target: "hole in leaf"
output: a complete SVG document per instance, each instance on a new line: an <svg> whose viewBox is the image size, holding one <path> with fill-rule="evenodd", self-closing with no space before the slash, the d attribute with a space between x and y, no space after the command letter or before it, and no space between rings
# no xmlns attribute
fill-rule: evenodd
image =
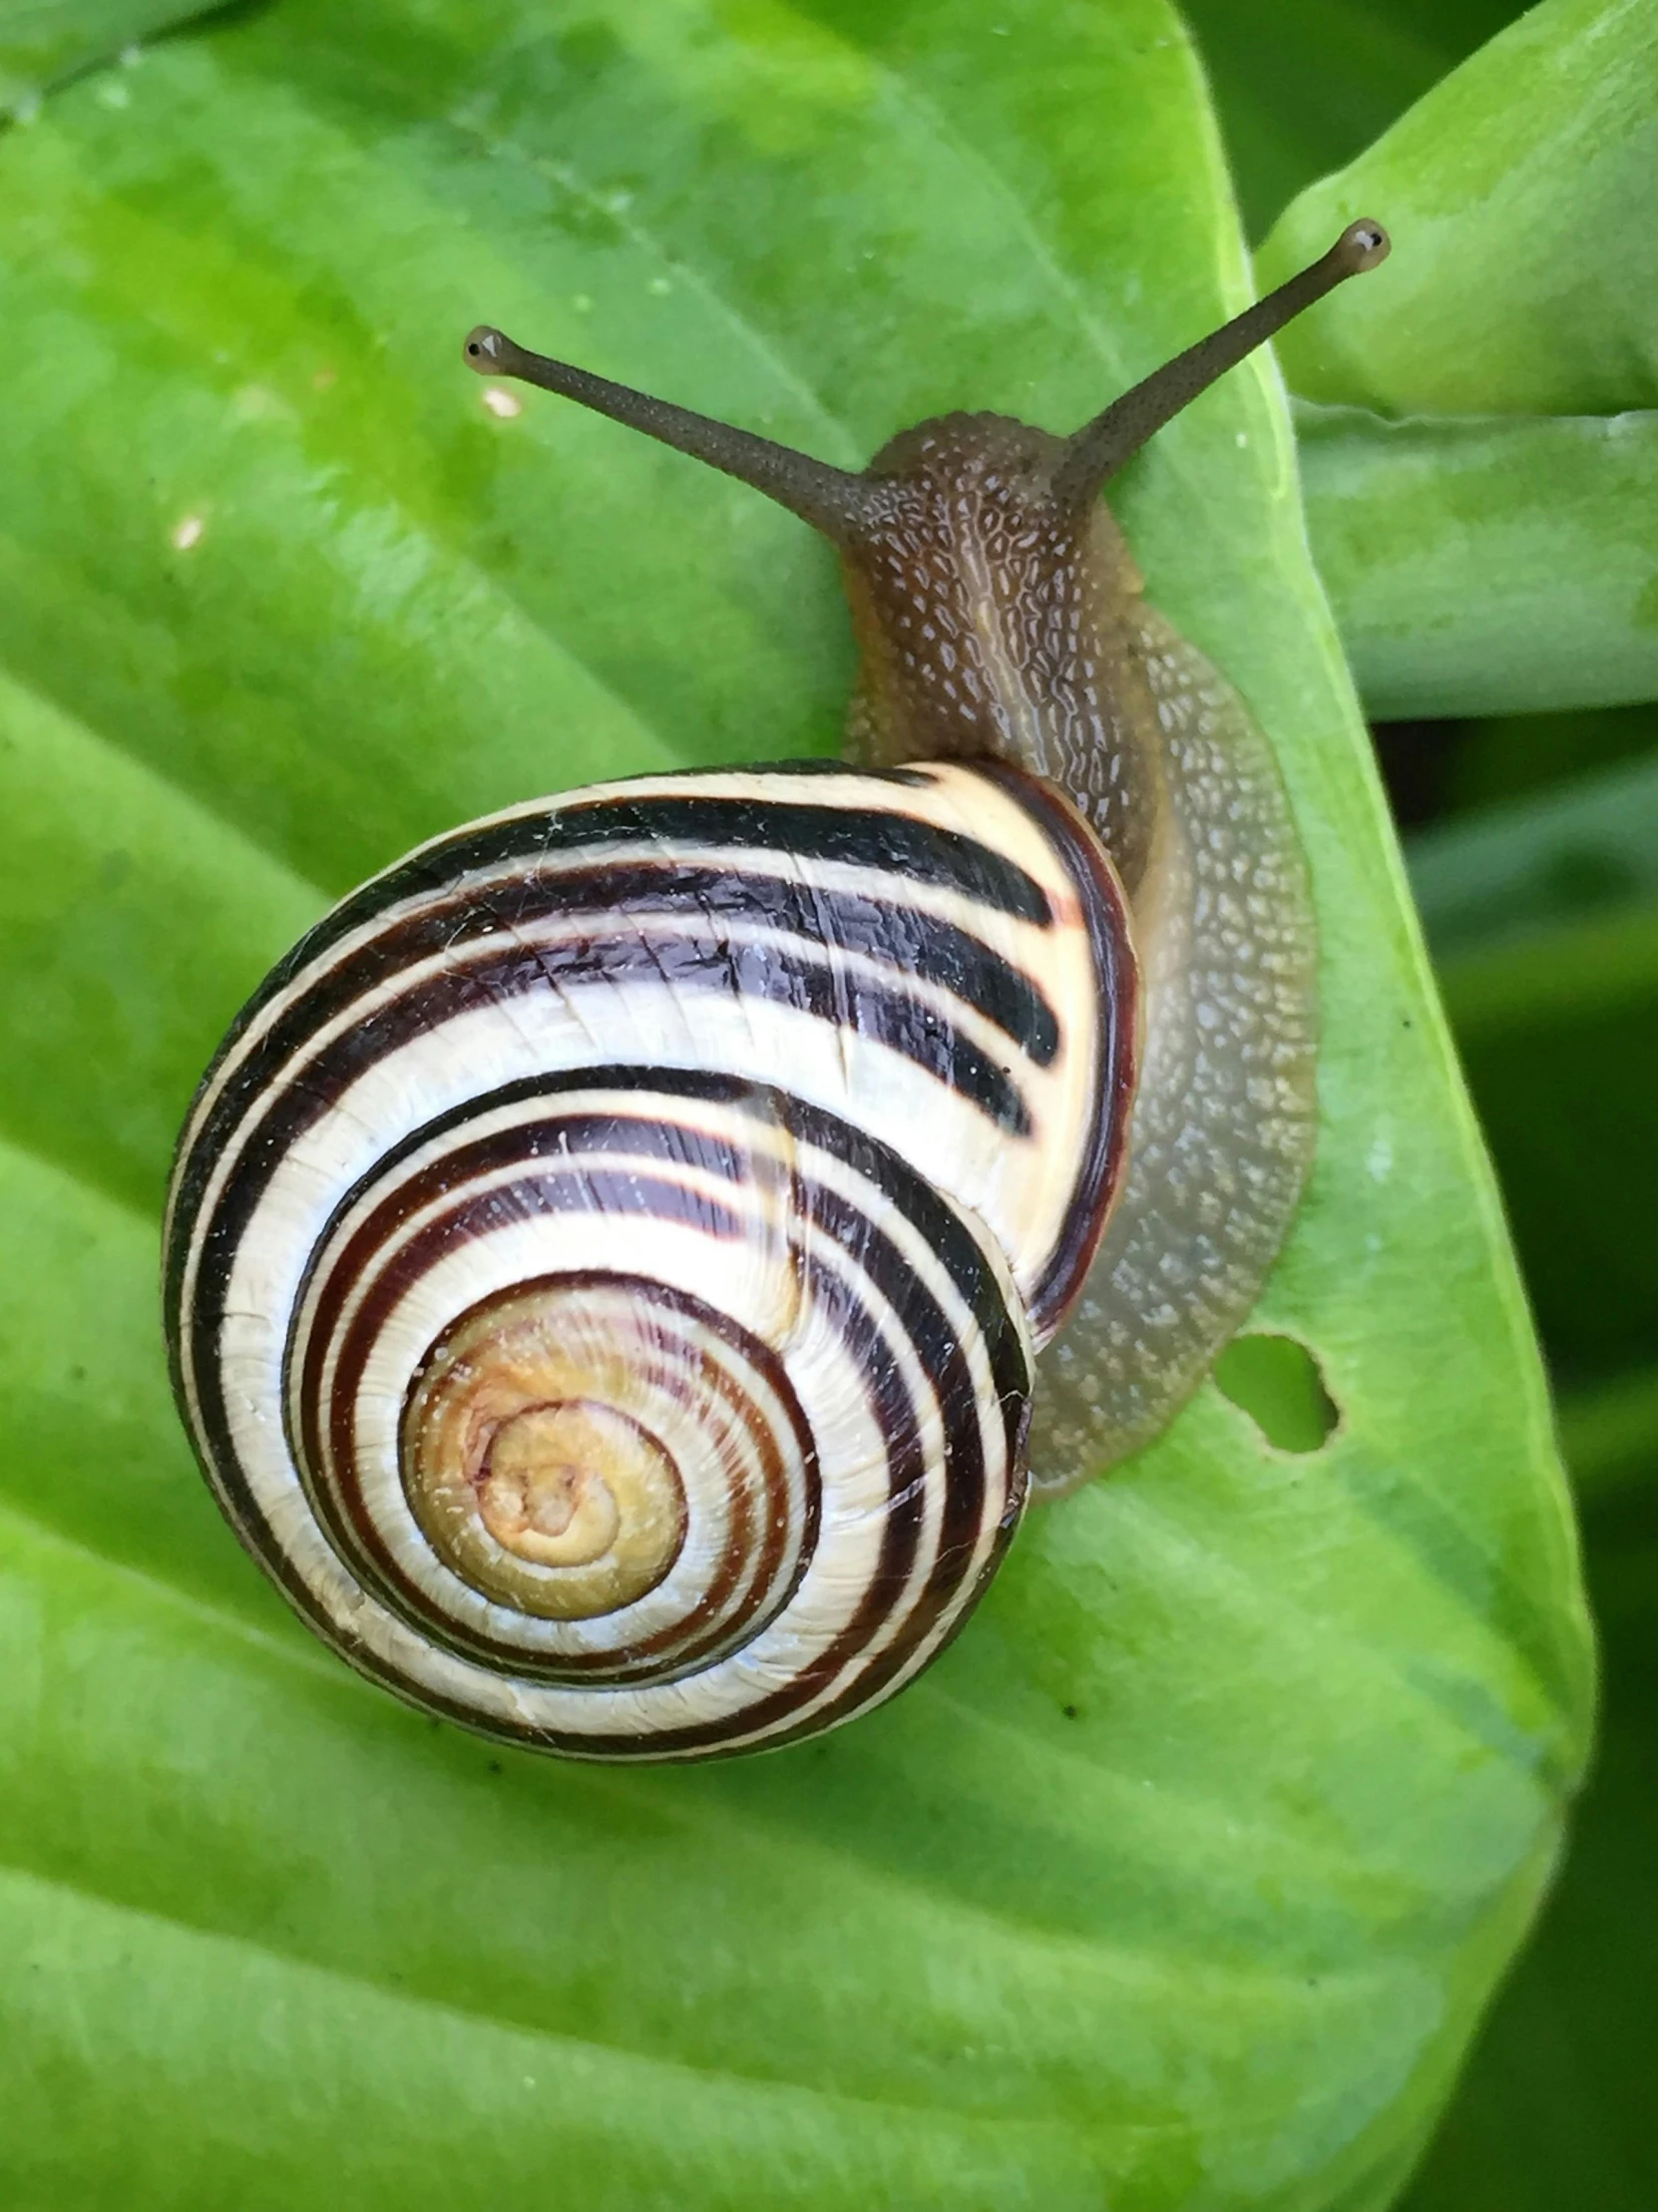
<svg viewBox="0 0 1658 2212"><path fill-rule="evenodd" d="M1213 1372L1221 1393L1252 1418L1274 1448L1302 1455L1320 1450L1341 1418L1313 1354L1299 1341L1279 1334L1252 1334L1238 1337L1220 1353Z"/></svg>

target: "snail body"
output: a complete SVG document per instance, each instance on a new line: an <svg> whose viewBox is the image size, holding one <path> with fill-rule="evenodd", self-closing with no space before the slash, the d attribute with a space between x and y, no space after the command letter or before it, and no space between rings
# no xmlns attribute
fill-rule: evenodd
<svg viewBox="0 0 1658 2212"><path fill-rule="evenodd" d="M420 1704L496 1735L595 1759L692 1758L786 1742L852 1717L910 1680L961 1624L1007 1548L1031 1491L1064 1491L1160 1428L1249 1307L1292 1214L1311 1149L1314 1097L1312 937L1303 868L1271 754L1222 680L1147 608L1098 484L1174 408L1306 301L1387 250L1377 226L1359 224L1319 263L1065 440L997 417L950 416L903 434L854 477L475 332L473 364L553 386L745 478L827 531L842 554L862 662L848 735L854 762L636 779L518 807L432 841L347 898L266 979L207 1071L182 1137L169 1208L165 1305L177 1397L207 1477L240 1538L319 1631L365 1672Z"/></svg>

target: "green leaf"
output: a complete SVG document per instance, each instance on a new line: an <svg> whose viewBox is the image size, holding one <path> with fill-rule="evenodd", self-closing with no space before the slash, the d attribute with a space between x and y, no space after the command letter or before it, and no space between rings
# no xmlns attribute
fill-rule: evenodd
<svg viewBox="0 0 1658 2212"><path fill-rule="evenodd" d="M1652 178L1658 163L1658 20L1647 0L1544 0L1440 84L1348 169L1305 192L1277 223L1258 256L1262 283L1277 281L1324 246L1348 220L1369 213L1393 230L1395 255L1369 284L1347 286L1280 340L1280 358L1294 391L1319 403L1363 406L1385 415L1599 415L1658 406L1658 237L1648 217Z"/></svg>
<svg viewBox="0 0 1658 2212"><path fill-rule="evenodd" d="M1267 14L1255 0L1185 0L1183 14L1195 33L1223 126L1247 229L1259 237L1292 197L1316 179L1353 160L1435 82L1520 11L1520 0L1278 0Z"/></svg>
<svg viewBox="0 0 1658 2212"><path fill-rule="evenodd" d="M1561 1439L1577 1495L1593 1505L1639 1485L1658 1486L1658 1363L1630 1369L1597 1389L1573 1392L1558 1407ZM1658 1967L1658 1954L1648 1965Z"/></svg>
<svg viewBox="0 0 1658 2212"><path fill-rule="evenodd" d="M1658 1621L1658 1368L1650 1363L1658 1307L1658 1257L1637 1228L1652 1205L1649 1098L1658 1058L1658 717L1651 707L1610 714L1516 718L1459 732L1451 784L1458 798L1517 789L1524 794L1414 838L1410 866L1432 946L1443 962L1475 1099L1504 1169L1524 1267L1558 1367L1604 1377L1567 1388L1557 1407L1562 1449L1587 1516L1587 1563L1602 1636L1605 1678L1596 1767L1574 1823L1573 1846L1538 1932L1488 2021L1446 2124L1406 2202L1410 2212L1553 2212L1583 2202L1602 2212L1644 2212L1658 2194L1658 2144L1650 2125L1650 2022L1658 1990L1658 1928L1649 1876L1658 1842L1652 1658ZM1645 739L1647 756L1564 781L1572 763L1625 754Z"/></svg>
<svg viewBox="0 0 1658 2212"><path fill-rule="evenodd" d="M174 25L206 11L216 0L0 0L0 116L10 113L29 120L37 111L46 88L105 58L121 53L128 66L137 65L141 41L154 38ZM117 109L126 103L129 91L118 76L105 81L101 97Z"/></svg>
<svg viewBox="0 0 1658 2212"><path fill-rule="evenodd" d="M1644 0L1546 0L1451 74L1346 170L1307 189L1274 226L1257 259L1261 282L1277 282L1361 213L1388 222L1395 253L1370 282L1345 287L1279 341L1285 374L1300 399L1334 412L1303 411L1310 531L1368 708L1375 717L1483 713L1606 704L1658 695L1658 244L1649 216L1651 179L1658 161L1658 19Z"/></svg>
<svg viewBox="0 0 1658 2212"><path fill-rule="evenodd" d="M1658 1897L1652 1881L1658 1834L1658 1486L1606 1499L1590 1518L1587 1534L1591 1587L1603 1644L1606 1697L1595 1768L1574 1826L1573 1849L1539 1931L1485 2030L1466 2081L1407 2203L1407 2212L1559 2212L1582 2204L1600 2212L1647 2212L1658 2196L1658 2137L1651 2125L1651 2027L1658 1977Z"/></svg>
<svg viewBox="0 0 1658 2212"><path fill-rule="evenodd" d="M1518 945L1535 949L1540 935L1647 902L1658 903L1658 753L1418 833L1407 850L1411 882L1439 966L1491 948Z"/></svg>
<svg viewBox="0 0 1658 2212"><path fill-rule="evenodd" d="M1658 697L1658 410L1596 416L1431 417L1389 423L1359 410L1299 405L1296 412L1310 535L1368 711L1378 719L1486 714L1605 705Z"/></svg>
<svg viewBox="0 0 1658 2212"><path fill-rule="evenodd" d="M1462 812L1488 803L1532 795L1590 772L1632 762L1658 749L1658 705L1647 702L1622 707L1480 718L1456 728L1443 754L1445 803L1450 812Z"/></svg>
<svg viewBox="0 0 1658 2212"><path fill-rule="evenodd" d="M1560 1368L1598 1378L1612 1368L1648 1359L1658 1331L1658 1269L1647 1238L1630 1233L1630 1224L1650 1220L1658 1200L1658 1170L1644 1116L1631 1118L1629 1101L1652 1099L1658 1079L1658 902L1644 900L1555 930L1535 939L1475 952L1446 964L1441 981L1503 1184L1516 1237L1532 1263L1531 1282L1539 1323Z"/></svg>
<svg viewBox="0 0 1658 2212"><path fill-rule="evenodd" d="M1658 1075L1658 760L1648 759L1459 819L1413 840L1411 865L1451 1023L1499 1173L1544 1339L1563 1379L1596 1382L1649 1361L1658 1333L1658 1251L1629 1225L1658 1216L1658 1178L1646 1112L1630 1106L1654 1097Z"/></svg>
<svg viewBox="0 0 1658 2212"><path fill-rule="evenodd" d="M816 1745L718 1768L616 1774L503 1753L396 1707L310 1643L216 1523L168 1407L151 1277L170 1130L224 1020L307 915L416 838L495 804L604 773L830 747L849 678L832 559L749 494L549 400L500 414L458 356L477 318L845 462L938 408L988 405L1066 425L1245 299L1246 269L1194 58L1162 0L783 8L286 1L158 50L117 111L85 80L0 146L0 736L4 741L0 1114L0 1386L14 1447L0 1465L0 2176L12 2199L118 2207L474 2206L543 2193L591 2207L1339 2207L1381 2206L1417 2153L1483 2000L1536 1903L1583 1753L1590 1663L1568 1511L1499 1210L1452 1071L1352 697L1305 549L1288 423L1271 369L1253 363L1161 437L1117 502L1157 600L1235 680L1281 749L1324 915L1324 1124L1315 1183L1256 1325L1307 1348L1341 1419L1321 1450L1282 1454L1214 1387L1129 1468L1033 1522L969 1632L895 1705Z"/></svg>

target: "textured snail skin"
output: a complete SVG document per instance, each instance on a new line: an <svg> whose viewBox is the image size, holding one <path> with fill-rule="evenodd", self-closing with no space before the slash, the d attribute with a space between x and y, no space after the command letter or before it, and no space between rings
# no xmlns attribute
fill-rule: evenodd
<svg viewBox="0 0 1658 2212"><path fill-rule="evenodd" d="M1132 901L1133 935L1141 970L1145 1044L1129 1127L1130 1166L1067 1328L1041 1355L1030 1454L1034 1496L1060 1496L1156 1437L1207 1375L1215 1357L1250 1312L1293 1219L1316 1147L1317 948L1308 877L1275 758L1238 698L1208 663L1141 601L1133 625L1156 709L1164 782L1158 834Z"/></svg>
<svg viewBox="0 0 1658 2212"><path fill-rule="evenodd" d="M422 1704L498 1734L593 1758L688 1758L782 1742L850 1717L908 1680L964 1619L1021 1517L1034 1354L1077 1291L1120 1171L1137 1037L1135 972L1121 890L1092 837L1058 794L1013 771L944 765L881 775L801 770L635 780L512 811L435 841L351 896L288 957L245 1011L202 1088L183 1141L168 1228L167 1318L178 1392L205 1468L240 1536L322 1633L363 1669Z"/></svg>
<svg viewBox="0 0 1658 2212"><path fill-rule="evenodd" d="M1127 886L1143 980L1146 1045L1130 1125L1128 1178L1068 1328L1043 1357L1031 1441L1036 1494L1060 1495L1151 1439L1190 1395L1253 1304L1299 1200L1316 1134L1316 943L1308 880L1274 756L1234 692L1143 599L1141 581L1119 529L1096 501L1080 511L1054 496L1071 443L1002 417L961 415L923 425L893 441L872 465L881 503L841 551L863 662L849 729L852 755L873 765L920 757L1003 758L1057 782L1095 828Z"/></svg>

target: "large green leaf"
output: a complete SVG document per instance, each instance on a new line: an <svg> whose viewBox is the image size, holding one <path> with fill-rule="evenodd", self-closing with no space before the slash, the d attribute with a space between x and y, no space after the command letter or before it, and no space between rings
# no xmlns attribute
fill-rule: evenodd
<svg viewBox="0 0 1658 2212"><path fill-rule="evenodd" d="M154 1224L172 1127L221 1022L323 896L461 814L598 773L830 745L848 663L829 556L746 494L550 401L499 414L457 355L477 317L846 461L935 408L1000 405L1063 426L1245 297L1245 267L1195 61L1161 0L990 5L364 5L289 2L174 43L130 72L122 110L85 81L0 145L0 311L8 330L0 475L0 691L6 1270L0 1377L12 1445L0 1467L0 2008L8 2062L0 2173L18 2201L142 2207L579 2202L591 2206L1380 2206L1410 2162L1552 1861L1583 1745L1589 1666L1572 1537L1536 1365L1492 1190L1452 1073L1332 629L1306 559L1286 414L1259 362L1191 412L1126 479L1119 506L1161 604L1233 676L1281 747L1324 915L1324 1129L1314 1186L1258 1321L1315 1352L1341 1424L1317 1452L1280 1452L1213 1389L1156 1449L1031 1526L969 1633L894 1706L815 1746L713 1769L617 1775L504 1754L397 1708L304 1639L216 1522L172 1421L153 1312Z"/></svg>
<svg viewBox="0 0 1658 2212"><path fill-rule="evenodd" d="M1527 417L1422 417L1388 423L1360 409L1296 408L1310 530L1319 566L1368 708L1376 718L1496 713L1612 704L1658 697L1658 411Z"/></svg>
<svg viewBox="0 0 1658 2212"><path fill-rule="evenodd" d="M1280 351L1294 391L1331 412L1305 414L1310 529L1368 706L1376 715L1456 714L1606 704L1658 694L1658 243L1648 213L1658 154L1658 17L1646 0L1546 0L1449 76L1348 168L1305 191L1277 223L1257 258L1263 283L1277 280L1355 214L1377 215L1393 227L1397 250L1371 284L1347 287L1322 314L1287 332Z"/></svg>

